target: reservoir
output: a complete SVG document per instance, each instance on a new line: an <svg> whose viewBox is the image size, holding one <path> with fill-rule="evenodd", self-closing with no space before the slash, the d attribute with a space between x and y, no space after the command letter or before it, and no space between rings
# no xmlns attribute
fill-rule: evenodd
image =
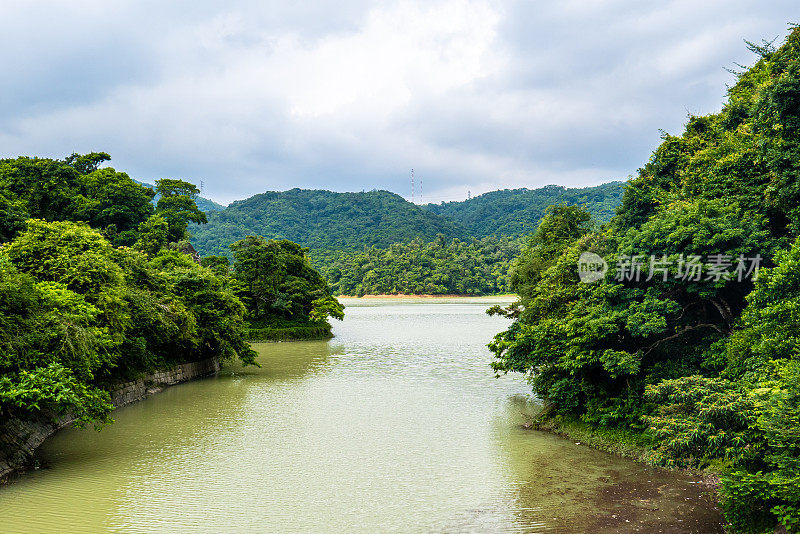
<svg viewBox="0 0 800 534"><path fill-rule="evenodd" d="M494 376L487 344L509 321L483 313L497 298L453 299L345 299L346 319L334 325L335 338L328 341L257 344L261 369L227 365L218 376L177 386L113 413L116 422L101 431L66 429L47 441L41 451L42 466L0 489L0 532L41 532L210 532L466 533L471 532L722 532L721 517L698 479L629 461L563 438L524 428L539 408L523 375Z"/></svg>

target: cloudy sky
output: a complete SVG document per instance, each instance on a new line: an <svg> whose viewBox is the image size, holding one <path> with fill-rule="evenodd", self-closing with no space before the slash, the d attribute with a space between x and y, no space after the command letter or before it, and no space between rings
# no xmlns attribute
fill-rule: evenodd
<svg viewBox="0 0 800 534"><path fill-rule="evenodd" d="M678 133L688 115L718 111L732 77L724 68L754 62L742 40L784 38L788 22L800 22L800 9L795 0L677 0L673 1L605 0L512 1L466 0L293 2L247 1L47 1L5 0L0 5L0 156L35 155L58 157L74 152L105 151L112 155L112 166L144 181L170 176L205 183L205 195L224 203L260 192L298 187L348 191L387 189L410 198L409 169L424 180L424 201L461 200L468 194L509 187L536 187L552 183L579 187L627 177L645 162L659 139L659 129Z"/></svg>

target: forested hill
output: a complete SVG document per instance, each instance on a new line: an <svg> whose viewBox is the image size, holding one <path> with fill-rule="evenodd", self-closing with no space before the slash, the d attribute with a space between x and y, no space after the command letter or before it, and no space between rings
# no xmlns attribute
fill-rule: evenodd
<svg viewBox="0 0 800 534"><path fill-rule="evenodd" d="M423 207L432 212L449 218L466 228L470 235L479 238L490 236L510 236L515 237L530 234L535 230L547 207L554 204L583 205L599 223L610 220L621 200L625 182L615 181L593 187L581 188L565 188L561 186L550 185L537 189L507 189L490 192L465 201L444 202L440 204L428 204Z"/></svg>
<svg viewBox="0 0 800 534"><path fill-rule="evenodd" d="M582 205L600 222L607 221L620 201L624 182L612 182L598 186L580 189L568 189L558 186L549 186L534 190L523 189L494 191L466 201L422 206L416 206L398 195L387 191L375 191L356 193L338 193L325 190L294 189L283 192L268 192L235 202L226 208L208 214L208 225L192 227L194 247L203 254L230 255L228 245L248 235L290 239L316 251L350 250L359 251L366 247L386 248L393 244L419 239L429 242L441 234L447 238L518 237L533 232L548 205L560 203Z"/></svg>
<svg viewBox="0 0 800 534"><path fill-rule="evenodd" d="M197 207L202 211L208 213L214 211L220 210L226 207L207 198L199 196L195 200Z"/></svg>
<svg viewBox="0 0 800 534"><path fill-rule="evenodd" d="M208 225L196 226L191 229L194 236L191 242L201 254L230 255L229 244L250 235L261 235L268 238L285 238L314 249L325 250L360 249L366 246L387 247L393 243L404 242L419 238L429 241L441 234L449 238L467 238L469 233L458 224L413 204L396 194L386 191L375 191L355 193L339 193L323 190L292 189L284 192L267 192L233 203L223 210L208 213Z"/></svg>

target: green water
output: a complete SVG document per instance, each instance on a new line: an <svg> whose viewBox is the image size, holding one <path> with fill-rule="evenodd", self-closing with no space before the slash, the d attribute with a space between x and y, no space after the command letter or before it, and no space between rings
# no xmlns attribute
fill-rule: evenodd
<svg viewBox="0 0 800 534"><path fill-rule="evenodd" d="M101 432L66 430L45 443L41 456L45 466L0 489L0 532L367 532L718 532L719 516L692 478L636 464L551 435L522 428L537 407L522 376L493 377L486 342L507 323L482 313L492 299L430 299L426 300L347 300L347 319L336 324L332 341L258 344L260 369L227 368L217 377L181 385L115 412L116 423Z"/></svg>

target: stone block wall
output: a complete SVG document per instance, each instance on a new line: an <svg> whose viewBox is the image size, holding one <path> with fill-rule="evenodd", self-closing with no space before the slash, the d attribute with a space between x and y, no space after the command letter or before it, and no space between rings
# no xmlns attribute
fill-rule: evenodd
<svg viewBox="0 0 800 534"><path fill-rule="evenodd" d="M0 422L0 483L16 471L22 470L32 462L36 449L49 437L60 429L72 423L75 419L70 415L64 416L56 420L52 414L44 413L30 419L20 419L14 418ZM216 374L220 368L219 361L214 358L200 361L181 364L168 369L162 370L133 381L119 384L111 393L112 402L116 408L135 402L160 391L166 387L198 378Z"/></svg>
<svg viewBox="0 0 800 534"><path fill-rule="evenodd" d="M157 372L135 381L120 384L111 394L113 404L117 407L123 406L142 399L169 386L197 378L216 374L221 367L217 359L208 359L202 361L185 363L168 369Z"/></svg>

